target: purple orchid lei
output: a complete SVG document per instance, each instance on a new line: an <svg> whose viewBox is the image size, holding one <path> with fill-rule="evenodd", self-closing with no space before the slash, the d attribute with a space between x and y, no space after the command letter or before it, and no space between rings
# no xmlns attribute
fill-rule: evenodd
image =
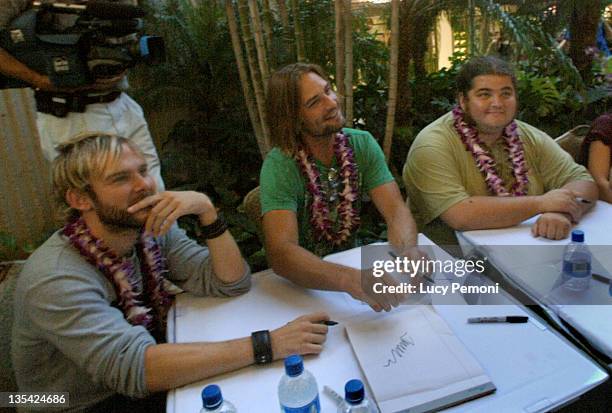
<svg viewBox="0 0 612 413"><path fill-rule="evenodd" d="M307 190L312 194L312 202L310 208L311 215L310 222L315 230L317 241L326 240L338 246L347 240L360 223L360 217L354 205L359 196L359 189L357 168L354 158L354 153L348 142L348 137L340 131L335 137L333 148L337 163L340 167L340 176L344 186L343 191L339 194L340 200L338 207L338 214L341 227L336 231L330 218L329 204L323 195L320 176L313 157L302 148L296 153L296 159L307 182Z"/></svg>
<svg viewBox="0 0 612 413"><path fill-rule="evenodd" d="M496 163L488 151L484 149L482 140L478 136L478 132L476 128L468 124L465 120L463 111L458 105L452 111L454 122L454 126L467 150L472 154L478 168L484 176L485 180L490 191L498 196L523 196L527 194L528 186L529 182L524 154L523 146L517 131L517 125L514 120L508 125L504 129L502 136L504 143L504 147L507 152L512 165L512 174L515 180L510 190L506 190L505 185L496 168Z"/></svg>
<svg viewBox="0 0 612 413"><path fill-rule="evenodd" d="M144 305L142 299L135 291L138 281L132 262L122 257L118 257L102 241L94 236L81 217L70 222L63 228L62 233L68 238L70 242L87 261L101 271L104 275L113 285L121 308L127 321L134 325L141 325L151 332L163 330L163 320L171 304L171 297L163 288L163 275L166 270L159 246L153 237L141 235L140 240L135 246L141 263L141 271L143 278L144 295L150 299L151 308Z"/></svg>

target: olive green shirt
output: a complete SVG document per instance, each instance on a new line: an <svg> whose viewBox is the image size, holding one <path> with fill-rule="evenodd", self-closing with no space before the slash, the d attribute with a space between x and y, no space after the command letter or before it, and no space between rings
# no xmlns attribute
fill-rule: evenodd
<svg viewBox="0 0 612 413"><path fill-rule="evenodd" d="M444 212L457 203L472 196L491 196L483 176L476 164L472 155L465 147L453 125L453 117L450 111L426 127L418 134L409 151L403 171L403 178L406 185L413 213L420 226L431 223ZM573 161L571 157L544 132L517 119L518 132L523 145L529 181L528 188L528 195L541 195L553 189L560 188L570 182L580 180L593 180L587 170ZM508 189L515 182L512 173L512 165L504 146L503 140L499 139L490 147L485 146L491 153L497 164L496 168Z"/></svg>

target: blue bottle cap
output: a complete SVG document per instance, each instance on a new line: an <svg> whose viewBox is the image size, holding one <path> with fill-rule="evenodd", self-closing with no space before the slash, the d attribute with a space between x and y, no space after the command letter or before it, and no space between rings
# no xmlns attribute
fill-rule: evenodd
<svg viewBox="0 0 612 413"><path fill-rule="evenodd" d="M284 361L285 369L287 376L294 377L300 375L303 371L303 361L300 355L295 354L288 356Z"/></svg>
<svg viewBox="0 0 612 413"><path fill-rule="evenodd" d="M365 395L364 392L364 388L363 384L360 380L356 379L352 379L347 382L345 386L345 400L350 404L357 404L363 401Z"/></svg>
<svg viewBox="0 0 612 413"><path fill-rule="evenodd" d="M573 230L571 234L571 238L572 242L580 242L580 243L584 242L584 232L581 230Z"/></svg>
<svg viewBox="0 0 612 413"><path fill-rule="evenodd" d="M215 384L212 384L205 387L202 391L201 395L203 403L203 407L208 410L213 410L219 407L223 403L223 399L221 391L219 386Z"/></svg>

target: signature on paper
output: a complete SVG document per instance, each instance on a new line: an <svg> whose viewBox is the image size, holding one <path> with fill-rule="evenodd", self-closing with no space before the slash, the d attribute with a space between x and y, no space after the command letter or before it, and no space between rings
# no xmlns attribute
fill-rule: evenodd
<svg viewBox="0 0 612 413"><path fill-rule="evenodd" d="M408 333L406 332L400 336L400 341L395 347L391 349L391 358L389 358L384 366L385 368L390 366L391 364L395 364L398 362L398 358L401 358L407 350L409 346L414 346L415 344L414 340L411 336L406 337Z"/></svg>

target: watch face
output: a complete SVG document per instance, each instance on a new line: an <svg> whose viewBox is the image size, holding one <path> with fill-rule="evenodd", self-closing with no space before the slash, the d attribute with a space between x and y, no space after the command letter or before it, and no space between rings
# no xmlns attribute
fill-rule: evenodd
<svg viewBox="0 0 612 413"><path fill-rule="evenodd" d="M254 355L254 360L256 364L266 364L272 362L272 352L269 331L265 330L260 331L252 332L252 340Z"/></svg>

